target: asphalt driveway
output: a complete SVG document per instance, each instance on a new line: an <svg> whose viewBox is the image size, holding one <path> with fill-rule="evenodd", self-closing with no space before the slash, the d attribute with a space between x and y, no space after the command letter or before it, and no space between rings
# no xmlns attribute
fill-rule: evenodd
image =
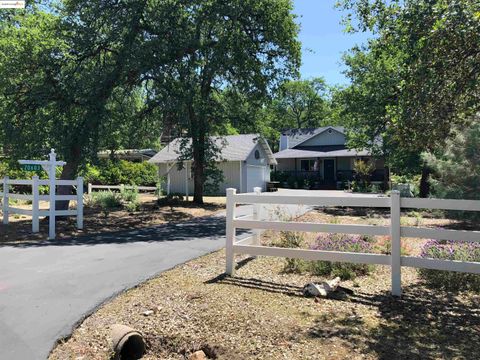
<svg viewBox="0 0 480 360"><path fill-rule="evenodd" d="M56 340L70 334L77 323L96 308L100 304L124 290L132 287L157 274L189 260L222 248L225 244L225 217L221 215L196 219L189 222L163 225L136 230L59 240L0 247L0 360L25 360L46 359ZM284 213L293 215L305 212L309 208L291 205L282 207ZM240 206L237 211L237 217L252 213L252 206ZM311 195L313 192L293 191L292 194ZM334 196L340 193L326 192L314 195ZM249 234L239 232L239 238Z"/></svg>
<svg viewBox="0 0 480 360"><path fill-rule="evenodd" d="M57 339L67 336L71 333L75 325L102 303L122 291L132 287L168 269L192 259L222 248L225 244L225 219L223 213L216 216L196 219L185 223L168 224L136 230L59 240L0 247L0 360L31 360L47 358ZM252 213L252 206L240 206L237 211L238 216ZM289 208L294 213L298 212L298 207L293 206ZM239 238L248 234L239 232Z"/></svg>

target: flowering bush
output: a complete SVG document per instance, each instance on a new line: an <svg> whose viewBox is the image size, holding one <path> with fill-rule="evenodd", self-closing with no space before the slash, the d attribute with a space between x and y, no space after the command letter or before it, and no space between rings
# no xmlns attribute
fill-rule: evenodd
<svg viewBox="0 0 480 360"><path fill-rule="evenodd" d="M480 262L480 243L445 241L430 240L422 247L421 257L426 258L474 262ZM426 280L427 284L434 287L457 291L464 290L480 291L480 275L466 273L443 271L424 269L420 269L419 272L421 277Z"/></svg>
<svg viewBox="0 0 480 360"><path fill-rule="evenodd" d="M369 253L373 252L372 244L367 240L371 239L358 235L336 234L328 233L330 234L322 234L317 238L315 242L310 248L314 250L337 251L348 252ZM324 261L316 261L311 263L311 272L317 275L329 275L338 276L345 280L354 278L358 275L366 275L372 270L372 266L367 264L361 264L343 263Z"/></svg>

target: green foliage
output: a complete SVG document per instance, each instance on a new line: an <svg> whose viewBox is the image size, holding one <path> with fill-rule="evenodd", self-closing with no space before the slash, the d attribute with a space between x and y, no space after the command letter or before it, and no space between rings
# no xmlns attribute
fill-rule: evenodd
<svg viewBox="0 0 480 360"><path fill-rule="evenodd" d="M419 160L422 151L434 152L441 148L457 126L463 126L469 118L480 110L480 86L477 65L480 61L480 53L477 46L480 41L480 20L477 0L448 1L440 0L373 1L369 0L342 0L341 4L349 12L347 30L373 31L375 37L364 47L355 47L345 58L347 73L353 83L338 95L343 108L343 114L350 129L350 144L358 148L368 148L387 157L388 163L395 172L418 172L423 163Z"/></svg>
<svg viewBox="0 0 480 360"><path fill-rule="evenodd" d="M231 88L226 89L220 93L219 98L222 111L219 115L223 119L222 123L229 124L218 129L219 134L229 134L235 130L241 133L259 133L267 139L273 151L278 151L278 140L282 130L290 128L318 127L320 126L342 124L342 120L338 113L338 107L332 102L332 96L338 89L327 86L323 78L316 78L308 80L288 80L280 84L277 90L272 93L272 97L266 98L262 97L246 96Z"/></svg>
<svg viewBox="0 0 480 360"><path fill-rule="evenodd" d="M291 0L251 0L239 1L199 0L145 1L135 0L123 2L109 0L103 1L67 0L63 2L40 4L29 2L26 11L2 12L0 26L0 140L8 156L39 157L50 147L56 148L68 165L64 168L64 176L73 177L81 165L94 160L98 149L114 150L119 147L141 147L156 142L162 133L185 136L194 139L187 149L195 163L195 201L202 202L204 184L208 177L205 171L212 162L209 135L234 130L224 122L218 94L227 87L250 99L264 99L281 82L296 75L300 62L300 44L297 39L298 31Z"/></svg>
<svg viewBox="0 0 480 360"><path fill-rule="evenodd" d="M95 158L98 149L103 147L114 148L120 146L139 147L157 137L162 128L152 123L153 112L138 114L144 103L145 94L139 81L135 81L139 73L135 68L139 63L130 61L134 53L140 55L133 43L140 40L136 33L141 11L137 1L115 5L111 2L69 0L61 3L28 3L25 11L16 11L2 19L0 27L0 91L2 98L0 113L0 137L6 154L13 159L21 157L40 158L53 146L67 164L63 170L66 177L74 177L80 165Z"/></svg>
<svg viewBox="0 0 480 360"><path fill-rule="evenodd" d="M115 160L117 161L105 160L96 165L87 164L85 168L79 173L83 176L86 183L110 185L117 185L121 184L143 186L156 186L158 181L157 168L155 165L147 162L132 162L124 160Z"/></svg>
<svg viewBox="0 0 480 360"><path fill-rule="evenodd" d="M90 205L92 206L99 207L106 217L107 217L112 210L120 208L122 205L122 201L121 197L119 193L115 193L111 191L98 191L100 192L95 192L90 195Z"/></svg>
<svg viewBox="0 0 480 360"><path fill-rule="evenodd" d="M222 126L223 116L219 92L228 87L249 98L261 98L267 96L270 90L280 82L296 74L300 63L300 44L297 40L298 27L294 20L292 1L287 0L208 1L189 1L187 5L172 7L166 17L176 19L176 24L170 27L174 33L172 37L180 47L174 54L180 53L173 63L153 69L151 76L154 80L151 87L158 96L166 100L164 109L170 116L171 123L175 125L177 133L193 140L181 148L181 158L193 160L194 190L194 201L201 204L205 184L208 175L206 169L212 169L218 155L219 150L209 136L227 127ZM164 17L158 17L158 24L164 24Z"/></svg>
<svg viewBox="0 0 480 360"><path fill-rule="evenodd" d="M276 129L295 128L309 128L321 126L328 114L327 88L325 82L322 78L317 78L310 80L303 80L289 81L282 84L277 95L273 101L272 105L276 113Z"/></svg>
<svg viewBox="0 0 480 360"><path fill-rule="evenodd" d="M135 186L133 189L123 188L121 189L120 193L120 197L123 202L128 203L138 203L139 201L139 195L138 190Z"/></svg>
<svg viewBox="0 0 480 360"><path fill-rule="evenodd" d="M480 200L480 123L477 121L463 131L459 131L453 139L448 140L446 145L442 152L437 155L425 154L425 159L433 171L432 179L433 191L436 197L442 198L465 199ZM452 215L459 215L463 218L480 219L480 215L473 212L452 213Z"/></svg>
<svg viewBox="0 0 480 360"><path fill-rule="evenodd" d="M138 189L134 188L132 189L123 189L119 192L105 191L94 192L90 195L89 204L90 206L99 207L102 211L106 218L112 210L123 208L130 212L137 211L140 205Z"/></svg>
<svg viewBox="0 0 480 360"><path fill-rule="evenodd" d="M368 189L369 184L371 175L374 170L374 164L368 161L359 160L355 160L354 165L354 167L356 182L360 189L364 190Z"/></svg>

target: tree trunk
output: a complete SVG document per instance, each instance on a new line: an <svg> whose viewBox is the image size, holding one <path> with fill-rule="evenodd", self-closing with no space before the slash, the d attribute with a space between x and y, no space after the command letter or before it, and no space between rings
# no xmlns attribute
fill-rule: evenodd
<svg viewBox="0 0 480 360"><path fill-rule="evenodd" d="M422 198L427 198L430 192L430 184L429 182L430 170L425 164L422 169L422 171L420 183L420 190L419 188L420 194L418 195Z"/></svg>
<svg viewBox="0 0 480 360"><path fill-rule="evenodd" d="M205 171L205 125L202 116L198 116L191 105L189 108L189 113L192 138L193 165L194 181L194 191L193 202L202 206L203 202L204 185L205 179L204 180Z"/></svg>
<svg viewBox="0 0 480 360"><path fill-rule="evenodd" d="M203 167L201 166L194 165L194 193L193 202L197 204L203 204L203 192L204 188L203 173Z"/></svg>

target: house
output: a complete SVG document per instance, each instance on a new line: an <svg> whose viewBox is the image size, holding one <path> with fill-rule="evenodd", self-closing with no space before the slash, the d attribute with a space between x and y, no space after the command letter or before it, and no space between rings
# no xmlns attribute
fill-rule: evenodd
<svg viewBox="0 0 480 360"><path fill-rule="evenodd" d="M300 179L309 179L321 188L340 188L342 183L354 179L355 175L354 166L354 160L368 161L374 163L374 170L370 177L371 182L380 184L386 181L386 172L383 159L376 159L366 150L359 151L347 148L345 128L336 126L328 126L319 128L305 129L291 129L281 132L279 151L273 155L278 163L276 167L277 172Z"/></svg>
<svg viewBox="0 0 480 360"><path fill-rule="evenodd" d="M115 159L125 160L134 162L138 162L147 161L155 155L157 151L153 149L121 149L113 151L98 151L97 155L99 159L111 159L113 155Z"/></svg>
<svg viewBox="0 0 480 360"><path fill-rule="evenodd" d="M244 134L211 138L221 150L219 158L218 167L222 172L224 178L216 193L224 195L227 188L236 188L238 192L252 192L254 187L260 187L265 190L267 181L270 181L270 165L276 165L277 163L267 142L259 134ZM164 189L168 194L173 193L192 194L194 188L192 168L192 160L183 161L183 168L179 171L178 162L180 147L183 143L180 139L175 139L148 161L159 166L159 176L167 178Z"/></svg>

